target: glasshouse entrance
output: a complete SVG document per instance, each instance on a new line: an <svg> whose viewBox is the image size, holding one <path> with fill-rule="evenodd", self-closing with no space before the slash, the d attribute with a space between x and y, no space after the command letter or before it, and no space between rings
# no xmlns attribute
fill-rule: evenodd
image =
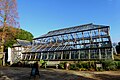
<svg viewBox="0 0 120 80"><path fill-rule="evenodd" d="M112 45L109 30L110 32L110 27L108 26L100 25L96 25L91 23L89 24L88 24L77 26L61 29L48 32L48 33L41 36L37 38L34 38L34 42L32 47L24 52L22 55L22 60L41 60L39 59L46 60L90 60L97 59L95 60L102 59L113 59Z"/></svg>

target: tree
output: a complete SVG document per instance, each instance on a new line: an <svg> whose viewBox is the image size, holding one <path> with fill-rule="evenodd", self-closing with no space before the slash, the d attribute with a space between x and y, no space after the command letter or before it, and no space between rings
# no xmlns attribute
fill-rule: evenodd
<svg viewBox="0 0 120 80"><path fill-rule="evenodd" d="M11 27L10 26L11 31L10 29L9 31L9 27L6 27L6 35L5 42L4 45L6 50L8 47L12 47L13 44L16 43L16 39L27 40L28 41L32 41L33 37L33 35L29 32L22 29ZM0 37L2 33L1 34L2 30L2 26L0 29ZM14 36L13 37L13 35L14 35Z"/></svg>
<svg viewBox="0 0 120 80"><path fill-rule="evenodd" d="M15 27L16 26L18 25L18 20L17 22L18 17L17 8L16 0L0 0L0 26L4 27L2 29L1 42L1 52L4 53L4 47L5 40L6 36L6 27L11 26ZM3 53L3 58L2 56L3 60L3 65L5 65L5 61L4 63L5 59L4 61L5 58Z"/></svg>
<svg viewBox="0 0 120 80"><path fill-rule="evenodd" d="M119 41L117 47L116 45L116 50L119 55L120 53L120 43Z"/></svg>
<svg viewBox="0 0 120 80"><path fill-rule="evenodd" d="M4 52L4 46L6 35L6 29L9 27L7 26L11 26L14 27L19 26L18 18L17 7L16 0L0 0L0 25L2 28L1 42L1 52Z"/></svg>
<svg viewBox="0 0 120 80"><path fill-rule="evenodd" d="M33 35L29 32L22 29L17 30L19 31L17 35L14 37L17 39L25 40L32 41L33 37Z"/></svg>
<svg viewBox="0 0 120 80"><path fill-rule="evenodd" d="M22 29L12 27L6 27L6 36L4 46L5 57L4 61L7 62L8 55L7 57L8 51L8 47L12 47L14 43L17 43L17 40L15 39L20 39L25 40L32 41L33 37L33 35L29 32ZM0 37L2 33L2 29L3 29L1 26L0 31ZM10 30L8 29L10 28ZM13 37L13 35L14 35L14 36ZM2 61L3 61L3 60L2 59Z"/></svg>

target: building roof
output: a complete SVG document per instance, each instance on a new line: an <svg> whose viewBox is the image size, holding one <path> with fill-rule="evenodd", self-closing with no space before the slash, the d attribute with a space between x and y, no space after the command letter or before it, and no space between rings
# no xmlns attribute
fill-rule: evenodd
<svg viewBox="0 0 120 80"><path fill-rule="evenodd" d="M100 25L96 25L92 23L88 23L90 24L86 24L72 27L62 29L51 31L48 32L48 33L36 38L33 39L35 39L44 38L54 36L65 34L67 34L77 32L88 30L93 29L101 28L106 27L110 27L108 26Z"/></svg>
<svg viewBox="0 0 120 80"><path fill-rule="evenodd" d="M30 41L17 39L17 43L13 45L14 47L17 46L31 46L32 45Z"/></svg>

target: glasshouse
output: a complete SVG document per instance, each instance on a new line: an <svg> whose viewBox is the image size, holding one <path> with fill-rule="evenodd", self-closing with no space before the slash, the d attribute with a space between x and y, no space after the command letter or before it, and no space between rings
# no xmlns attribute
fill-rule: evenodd
<svg viewBox="0 0 120 80"><path fill-rule="evenodd" d="M33 43L31 48L27 49L26 51L22 53L22 60L26 60L30 61L37 60L47 60L51 61L56 60L62 61L63 60L94 60L109 59L113 59L113 53L111 40L110 35L110 28L109 26L101 25L97 25L90 23L91 24L87 24L71 27L62 29L51 31L48 32L48 33L41 36L33 39Z"/></svg>

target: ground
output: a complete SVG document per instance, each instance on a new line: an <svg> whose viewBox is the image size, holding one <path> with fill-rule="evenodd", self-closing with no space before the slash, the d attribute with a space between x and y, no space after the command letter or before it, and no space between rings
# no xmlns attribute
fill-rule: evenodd
<svg viewBox="0 0 120 80"><path fill-rule="evenodd" d="M100 72L92 71L77 71L69 70L53 69L42 69L40 68L40 78L38 77L37 76L36 80L120 80L120 71L104 71ZM0 67L0 74L3 74L1 75L3 76L0 75L0 80L30 80L34 80L33 76L31 79L28 78L30 78L30 74L31 68L27 68L15 67Z"/></svg>

